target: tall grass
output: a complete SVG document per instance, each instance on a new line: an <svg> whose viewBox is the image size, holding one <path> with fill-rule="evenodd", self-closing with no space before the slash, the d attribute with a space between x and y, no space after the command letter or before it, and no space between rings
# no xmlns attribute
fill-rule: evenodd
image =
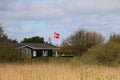
<svg viewBox="0 0 120 80"><path fill-rule="evenodd" d="M119 77L120 72L120 68L118 66L117 68L101 66L93 65L95 66L83 65L77 65L61 63L41 63L37 64L39 63L34 64L36 63L22 64L10 64L4 63L2 64L1 62L0 67L0 80L120 80L120 75Z"/></svg>

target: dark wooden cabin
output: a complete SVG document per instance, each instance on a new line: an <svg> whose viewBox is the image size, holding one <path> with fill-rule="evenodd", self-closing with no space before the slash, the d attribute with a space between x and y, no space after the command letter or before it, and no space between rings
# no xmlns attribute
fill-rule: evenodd
<svg viewBox="0 0 120 80"><path fill-rule="evenodd" d="M52 57L53 55L53 49L57 49L57 47L51 44L45 43L22 43L18 44L19 47L18 48L20 49L21 53L21 55L28 58L32 58L43 57Z"/></svg>

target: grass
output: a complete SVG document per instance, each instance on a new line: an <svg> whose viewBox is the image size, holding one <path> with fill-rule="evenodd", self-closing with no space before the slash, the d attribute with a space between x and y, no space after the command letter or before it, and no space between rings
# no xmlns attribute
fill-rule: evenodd
<svg viewBox="0 0 120 80"><path fill-rule="evenodd" d="M50 63L36 63L22 64L2 63L0 65L0 80L120 80L120 75L119 77L120 71L120 67L110 67L94 65L82 65L84 64L80 65L81 64L77 65L73 64L57 63L52 63L52 62Z"/></svg>

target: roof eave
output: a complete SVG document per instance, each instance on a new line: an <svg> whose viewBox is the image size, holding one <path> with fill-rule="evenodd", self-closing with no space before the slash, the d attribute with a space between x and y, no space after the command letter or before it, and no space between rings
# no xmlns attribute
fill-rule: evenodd
<svg viewBox="0 0 120 80"><path fill-rule="evenodd" d="M25 45L17 48L20 48L18 49L22 48L27 47L38 50L45 49L60 49L58 48L38 48L32 47L28 45Z"/></svg>

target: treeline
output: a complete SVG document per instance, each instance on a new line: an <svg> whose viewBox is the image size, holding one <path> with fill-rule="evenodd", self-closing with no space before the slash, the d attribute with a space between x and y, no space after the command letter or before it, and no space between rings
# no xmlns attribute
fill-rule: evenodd
<svg viewBox="0 0 120 80"><path fill-rule="evenodd" d="M87 30L83 28L79 28L78 31L77 31L69 37L67 39L63 40L60 48L60 53L73 54L78 57L81 62L89 64L94 64L111 65L115 65L120 64L120 34L114 34L116 33L111 34L111 35L108 41L106 43L104 40L104 36L101 34L97 32L87 31Z"/></svg>
<svg viewBox="0 0 120 80"><path fill-rule="evenodd" d="M15 61L19 59L18 51L14 44L14 43L18 43L17 42L16 40L9 39L8 37L4 32L3 28L2 28L0 24L0 62L4 62Z"/></svg>
<svg viewBox="0 0 120 80"><path fill-rule="evenodd" d="M17 47L18 40L17 42L17 40L13 40L9 38L8 37L6 33L5 35L5 32L1 24L0 25L0 62L14 62L23 60L22 56L21 58L21 53L19 52L21 52ZM33 36L35 37L28 38L24 38L21 42L22 43L45 43L44 38L37 36Z"/></svg>
<svg viewBox="0 0 120 80"><path fill-rule="evenodd" d="M87 30L83 28L79 28L76 32L66 39L62 41L60 52L66 53L70 53L78 56L82 56L86 51L97 44L102 43L103 43L104 39L104 36L103 38L102 34L96 32L92 32L88 31Z"/></svg>
<svg viewBox="0 0 120 80"><path fill-rule="evenodd" d="M111 65L119 65L120 63L120 34L114 34L116 33L111 34L109 39L106 43L104 40L104 36L101 34L97 32L93 31L89 31L83 28L79 28L77 31L72 34L67 38L63 40L60 46L59 53L70 54L71 54L78 58L76 61L77 62L82 62L88 64L94 64ZM7 35L4 32L4 31L1 24L0 27L0 62L5 62L18 61L16 60L20 61L22 59L19 54L19 51L15 45L15 44L19 42L16 40L9 39ZM24 38L22 42L21 40L21 43L39 43L45 43L44 38L37 36L35 36L31 38ZM47 60L48 61L47 57L45 60Z"/></svg>

